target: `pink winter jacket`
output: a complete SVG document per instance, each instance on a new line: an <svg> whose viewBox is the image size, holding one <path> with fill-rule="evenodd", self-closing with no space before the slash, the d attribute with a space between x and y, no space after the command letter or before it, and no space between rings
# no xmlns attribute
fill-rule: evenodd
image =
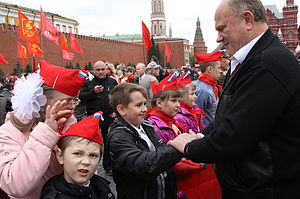
<svg viewBox="0 0 300 199"><path fill-rule="evenodd" d="M9 119L9 114L7 114L5 123L0 128L0 172L1 176L0 181L0 188L8 194L12 198L36 199L40 198L40 194L44 184L49 178L62 172L62 168L56 159L54 149L59 138L59 134L53 130L46 124L41 122L37 124L31 132L30 131L22 133L15 127L14 127ZM67 120L63 129L63 133L69 127L76 122L76 118L73 116Z"/></svg>

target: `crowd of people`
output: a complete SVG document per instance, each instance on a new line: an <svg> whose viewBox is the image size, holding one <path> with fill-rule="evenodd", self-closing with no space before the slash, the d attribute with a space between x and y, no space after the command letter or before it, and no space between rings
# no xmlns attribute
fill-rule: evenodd
<svg viewBox="0 0 300 199"><path fill-rule="evenodd" d="M270 30L266 23L266 13L260 0L222 0L215 13L215 27L218 33L217 42L223 42L226 47L226 52L201 53L196 55L200 65L199 72L188 67L177 69L162 69L157 59L152 58L149 63L138 63L134 66L116 65L102 61L95 62L92 71L77 70L60 67L43 60L39 61L40 71L18 78L12 77L7 80L10 86L3 81L2 88L9 91L10 111L7 104L0 109L5 116L5 122L0 128L0 198L50 199L65 198L70 199L81 198L104 199L114 198L123 199L266 199L284 198L295 199L300 197L300 157L297 156L300 151L299 119L300 115L300 70L299 61ZM106 174L112 176L116 187L116 195L110 190L109 181L98 175L96 171L101 159Z"/></svg>

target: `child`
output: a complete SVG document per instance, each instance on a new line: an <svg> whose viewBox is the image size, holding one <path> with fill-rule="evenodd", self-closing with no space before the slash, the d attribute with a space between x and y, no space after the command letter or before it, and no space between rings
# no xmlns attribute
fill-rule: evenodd
<svg viewBox="0 0 300 199"><path fill-rule="evenodd" d="M86 75L86 71L68 69L52 65L46 61L40 59L40 74L34 73L16 80L13 93L12 102L12 106L14 111L7 114L5 123L0 128L0 171L1 175L0 184L0 188L8 194L12 198L36 199L40 197L41 190L46 181L51 177L60 173L62 169L55 157L54 149L61 133L65 132L69 126L77 122L72 113L75 107L75 100L78 93L85 80Z"/></svg>
<svg viewBox="0 0 300 199"><path fill-rule="evenodd" d="M152 88L154 96L152 100L152 107L148 110L146 118L152 123L155 129L158 134L166 144L181 133L186 133L189 129L193 130L194 129L187 123L178 124L174 117L180 109L180 91L176 90L191 81L186 82L187 79L183 79L182 77L187 77L188 72L177 79L174 76L175 73L171 74L159 83L152 83ZM203 167L203 164L195 163L185 159L183 159L173 167L176 176L178 192L178 198L187 198L195 199L199 198L210 199L216 199L220 198L220 189L215 175L211 166L210 166L206 173L206 167ZM194 92L187 98L192 98L186 101L189 105L193 107L193 103L195 99ZM194 117L191 113L192 118L187 118L195 123ZM200 132L199 131L196 124L196 133Z"/></svg>
<svg viewBox="0 0 300 199"><path fill-rule="evenodd" d="M124 73L125 65L123 64L121 64L117 66L116 69L117 76L118 82L119 84L124 83L127 81L127 77L125 77Z"/></svg>
<svg viewBox="0 0 300 199"><path fill-rule="evenodd" d="M176 199L176 192L177 192L175 179L171 167L181 160L182 156L173 147L165 146L153 128L150 122L144 120L146 112L146 91L142 86L130 83L125 84L120 84L111 91L110 98L110 102L111 106L117 114L117 117L111 126L108 134L107 142L113 162L113 178L115 182L118 195L117 199L158 199L162 198L169 199Z"/></svg>
<svg viewBox="0 0 300 199"><path fill-rule="evenodd" d="M174 71L172 74L162 80L160 83L152 82L151 83L153 94L154 96L151 102L152 108L148 109L146 117L152 124L155 130L161 138L166 145L169 140L173 140L176 136L183 132L187 132L185 126L181 125L175 121L174 117L179 110L180 106L180 93L177 89L177 85L176 74Z"/></svg>
<svg viewBox="0 0 300 199"><path fill-rule="evenodd" d="M195 93L196 87L192 82L191 84L191 79L189 75L189 71L179 77L177 81L178 87L182 87L179 90L181 94L180 103L180 108L177 114L174 118L178 123L186 127L188 132L190 129L194 132L197 133L204 129L205 127L203 119L205 115L204 111L198 107L195 103L195 101L197 97Z"/></svg>
<svg viewBox="0 0 300 199"><path fill-rule="evenodd" d="M101 112L98 112L90 116L71 126L61 137L58 143L58 148L56 152L57 161L63 166L63 173L53 177L46 183L42 191L41 199L57 199L61 198L76 199L78 198L83 199L103 199L114 198L114 197L109 187L109 182L103 178L94 174L101 158L103 143L99 125L99 118L101 118Z"/></svg>

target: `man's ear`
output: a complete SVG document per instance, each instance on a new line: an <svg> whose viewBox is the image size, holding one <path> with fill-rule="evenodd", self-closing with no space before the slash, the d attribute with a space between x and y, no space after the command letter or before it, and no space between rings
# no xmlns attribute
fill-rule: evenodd
<svg viewBox="0 0 300 199"><path fill-rule="evenodd" d="M121 116L127 115L126 114L124 105L120 104L119 105L118 104L116 108L118 112Z"/></svg>
<svg viewBox="0 0 300 199"><path fill-rule="evenodd" d="M61 149L59 148L57 148L56 153L56 157L58 161L62 166L63 164L63 153Z"/></svg>
<svg viewBox="0 0 300 199"><path fill-rule="evenodd" d="M253 13L249 11L245 11L243 15L243 19L246 26L247 26L247 30L249 30L253 28L254 22L255 22Z"/></svg>

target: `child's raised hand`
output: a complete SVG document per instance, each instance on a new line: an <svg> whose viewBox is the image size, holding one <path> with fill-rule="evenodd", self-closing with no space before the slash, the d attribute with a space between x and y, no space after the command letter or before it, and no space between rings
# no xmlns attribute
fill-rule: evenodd
<svg viewBox="0 0 300 199"><path fill-rule="evenodd" d="M57 131L58 127L59 126L65 123L67 119L65 116L66 115L72 114L72 112L73 111L64 109L64 107L67 103L66 100L62 100L64 101L57 101L52 107L49 105L47 106L46 111L46 118L45 123L51 128L56 131Z"/></svg>

